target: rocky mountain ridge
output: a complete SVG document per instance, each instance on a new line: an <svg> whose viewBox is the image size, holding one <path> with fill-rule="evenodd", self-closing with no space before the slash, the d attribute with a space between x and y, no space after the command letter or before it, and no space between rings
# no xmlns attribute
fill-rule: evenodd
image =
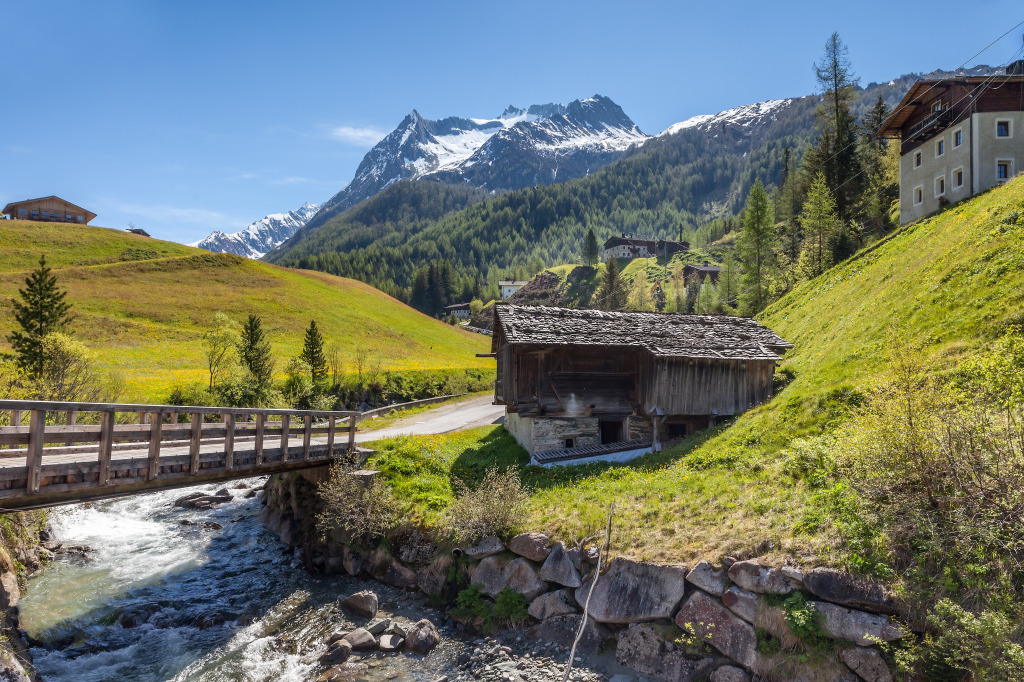
<svg viewBox="0 0 1024 682"><path fill-rule="evenodd" d="M188 245L219 253L230 253L258 260L285 241L303 227L319 208L320 205L306 202L299 209L283 213L270 214L251 224L244 230L233 233L226 233L222 231L215 231L205 238Z"/></svg>

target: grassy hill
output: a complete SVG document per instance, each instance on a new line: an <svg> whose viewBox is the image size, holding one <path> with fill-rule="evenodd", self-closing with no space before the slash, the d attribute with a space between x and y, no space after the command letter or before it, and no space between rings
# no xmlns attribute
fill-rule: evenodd
<svg viewBox="0 0 1024 682"><path fill-rule="evenodd" d="M351 372L357 349L363 348L380 360L382 369L493 368L493 362L474 357L488 348L487 339L449 326L425 316L364 283L324 274L291 270L227 254L214 254L194 248L98 227L7 220L0 223L0 301L12 298L43 252L74 307L76 336L95 352L100 366L120 368L128 383L128 400L161 400L177 384L205 380L201 336L211 325L218 310L241 322L250 311L261 315L278 359L285 360L301 352L303 333L310 320L315 318L326 340L339 342ZM0 305L0 337L5 337L14 324L9 305ZM6 340L0 338L0 350L7 350Z"/></svg>
<svg viewBox="0 0 1024 682"><path fill-rule="evenodd" d="M802 453L801 441L834 431L886 371L885 337L890 323L900 321L911 339L923 342L937 373L985 349L1010 323L1024 323L1024 177L902 230L814 280L804 283L764 312L760 320L796 346L781 363L780 376L792 379L771 401L726 424L692 436L662 454L648 456L626 466L600 464L544 470L526 466L527 455L499 428L459 436L458 448L435 436L412 445L396 443L381 449L381 464L400 490L407 480L422 481L443 462L446 473L432 490L423 482L413 502L425 519L438 514L438 498L451 494L448 473L471 478L496 461L519 466L524 481L533 488L530 527L548 529L565 540L575 540L602 526L610 502L616 503L615 552L648 560L687 563L726 556L767 556L857 566L857 550L839 541L822 482L829 477ZM389 473L385 465L400 450L421 465Z"/></svg>

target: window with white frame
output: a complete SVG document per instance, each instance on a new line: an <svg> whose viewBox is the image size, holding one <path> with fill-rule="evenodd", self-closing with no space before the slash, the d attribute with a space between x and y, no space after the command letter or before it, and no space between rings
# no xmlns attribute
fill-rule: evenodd
<svg viewBox="0 0 1024 682"><path fill-rule="evenodd" d="M945 195L945 176L941 176L934 179L934 196L938 198Z"/></svg>
<svg viewBox="0 0 1024 682"><path fill-rule="evenodd" d="M959 147L962 143L962 133L963 133L962 129L957 129L953 135L954 143L954 147Z"/></svg>
<svg viewBox="0 0 1024 682"><path fill-rule="evenodd" d="M922 155L920 151L919 151L915 153L914 162L914 167L920 167L922 164Z"/></svg>
<svg viewBox="0 0 1024 682"><path fill-rule="evenodd" d="M935 151L936 157L943 156L945 149L945 140L940 139L936 142L936 146Z"/></svg>
<svg viewBox="0 0 1024 682"><path fill-rule="evenodd" d="M996 161L996 177L997 181L1004 181L1012 177L1013 171L1013 160L1007 159L1004 159Z"/></svg>
<svg viewBox="0 0 1024 682"><path fill-rule="evenodd" d="M951 177L952 183L952 188L954 191L958 190L962 188L964 184L964 176L963 167L958 167L952 171Z"/></svg>
<svg viewBox="0 0 1024 682"><path fill-rule="evenodd" d="M1002 138L1008 138L1012 137L1012 120L998 120L996 123L996 136Z"/></svg>
<svg viewBox="0 0 1024 682"><path fill-rule="evenodd" d="M920 205L923 201L923 186L918 186L913 189L913 201L914 205Z"/></svg>

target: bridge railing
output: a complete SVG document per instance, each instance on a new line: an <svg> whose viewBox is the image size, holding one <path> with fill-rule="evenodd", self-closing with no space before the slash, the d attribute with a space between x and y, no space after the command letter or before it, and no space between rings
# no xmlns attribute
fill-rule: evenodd
<svg viewBox="0 0 1024 682"><path fill-rule="evenodd" d="M302 448L295 459L309 460L313 436L326 436L326 455L333 456L338 448L336 441L340 431L347 436L346 451L354 450L356 429L362 413L351 411L288 410L272 408L234 408L11 400L0 400L0 414L9 413L11 426L0 426L0 458L24 458L28 474L27 489L29 493L39 493L41 468L45 457L96 452L99 468L98 485L110 485L110 464L113 451L121 449L148 449L148 471L144 480L154 480L159 473L161 450L167 447L188 447L188 474L198 474L201 468L200 456L203 445L222 444L225 471L235 469L235 451L244 442L246 452L255 452L255 466L246 466L255 473L264 463L264 453L271 448L286 462L292 458L292 438L301 439Z"/></svg>

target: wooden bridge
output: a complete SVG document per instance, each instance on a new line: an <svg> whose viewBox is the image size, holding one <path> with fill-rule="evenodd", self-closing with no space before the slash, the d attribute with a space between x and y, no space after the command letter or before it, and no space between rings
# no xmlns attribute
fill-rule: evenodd
<svg viewBox="0 0 1024 682"><path fill-rule="evenodd" d="M9 412L11 426L0 426L0 513L98 499L322 466L342 457L355 455L355 433L361 412L223 408L35 401L0 400L0 416ZM346 442L336 443L340 434Z"/></svg>

